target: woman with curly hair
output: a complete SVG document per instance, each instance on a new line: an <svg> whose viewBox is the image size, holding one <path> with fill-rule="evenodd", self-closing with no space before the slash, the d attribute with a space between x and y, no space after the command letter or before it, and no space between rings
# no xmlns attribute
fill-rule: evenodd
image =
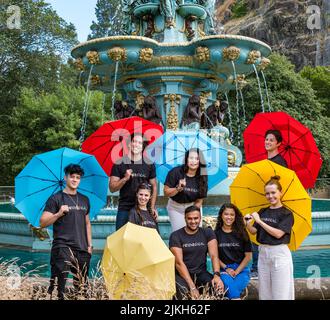
<svg viewBox="0 0 330 320"><path fill-rule="evenodd" d="M241 293L247 286L250 280L248 264L252 257L251 243L247 232L245 226L242 214L236 206L230 203L222 205L223 206L219 210L215 232L217 238L220 263L221 268L220 277L224 284L226 292L226 296L230 299L240 299Z"/></svg>

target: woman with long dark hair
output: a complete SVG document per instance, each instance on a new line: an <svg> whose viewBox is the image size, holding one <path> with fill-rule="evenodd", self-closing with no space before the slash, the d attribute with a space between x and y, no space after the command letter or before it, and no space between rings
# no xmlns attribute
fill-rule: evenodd
<svg viewBox="0 0 330 320"><path fill-rule="evenodd" d="M218 249L221 269L220 272L220 277L224 284L226 292L226 296L230 299L239 299L242 292L247 286L250 280L248 264L251 259L252 255L251 243L247 232L245 228L243 217L239 209L234 205L230 203L223 204L219 211L215 231L218 243Z"/></svg>
<svg viewBox="0 0 330 320"><path fill-rule="evenodd" d="M151 228L158 229L158 225L153 213L151 205L152 192L152 188L151 184L145 183L140 184L136 193L136 202L134 207L130 210L129 215L129 222L139 225Z"/></svg>
<svg viewBox="0 0 330 320"><path fill-rule="evenodd" d="M201 151L197 148L192 148L185 153L184 164L173 168L167 175L164 188L164 193L169 199L167 209L173 232L185 226L184 212L187 207L194 205L201 208L203 203L203 199L207 197L208 185L205 160Z"/></svg>

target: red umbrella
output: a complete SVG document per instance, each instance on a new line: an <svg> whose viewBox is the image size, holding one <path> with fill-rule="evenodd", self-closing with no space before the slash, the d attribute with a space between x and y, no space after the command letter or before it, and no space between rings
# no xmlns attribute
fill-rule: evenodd
<svg viewBox="0 0 330 320"><path fill-rule="evenodd" d="M90 136L86 139L82 145L82 151L86 153L94 155L106 173L110 175L113 164L122 157L127 154L127 148L126 141L130 138L131 134L135 132L143 134L143 138L149 144L153 142L163 134L163 127L155 123L136 116L105 123Z"/></svg>
<svg viewBox="0 0 330 320"><path fill-rule="evenodd" d="M268 129L277 129L282 133L283 140L279 149L280 154L284 157L287 162L290 169L294 170L305 188L313 188L322 164L322 159L312 134L310 130L299 122L284 112L271 112L267 113L258 113L245 130L243 134L246 160L249 163L265 159L267 159L267 153L265 149L265 134Z"/></svg>

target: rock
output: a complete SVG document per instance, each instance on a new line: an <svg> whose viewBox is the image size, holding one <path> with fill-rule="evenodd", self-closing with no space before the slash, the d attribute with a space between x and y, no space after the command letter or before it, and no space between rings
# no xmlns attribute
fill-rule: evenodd
<svg viewBox="0 0 330 320"><path fill-rule="evenodd" d="M237 19L230 19L229 13L235 1L230 0L217 1L217 6L215 14L217 27L224 23L225 34L237 34L255 38L265 42L271 46L274 51L284 54L295 64L297 70L301 69L306 65L316 66L317 65L330 65L330 2L327 0L309 0L305 1L291 0L252 0L247 2L249 13L244 17ZM307 11L308 7L312 5L316 5L320 7L321 30L316 29L312 30L308 28L308 20L311 16Z"/></svg>

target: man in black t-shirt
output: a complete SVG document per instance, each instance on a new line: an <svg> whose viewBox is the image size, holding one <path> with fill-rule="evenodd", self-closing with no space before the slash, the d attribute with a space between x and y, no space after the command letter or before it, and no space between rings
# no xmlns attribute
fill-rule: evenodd
<svg viewBox="0 0 330 320"><path fill-rule="evenodd" d="M223 284L220 278L220 268L216 237L212 229L208 228L204 229L199 227L201 216L199 207L195 206L190 206L185 211L185 216L186 226L174 232L170 236L169 243L170 251L175 255L176 276L176 298L179 300L188 295L194 299L198 299L203 287L208 286L211 292L214 287L215 292L223 290ZM207 270L207 254L209 254L211 259L214 272L213 277Z"/></svg>
<svg viewBox="0 0 330 320"><path fill-rule="evenodd" d="M82 284L86 285L92 249L92 244L91 225L89 215L90 207L89 198L76 191L84 174L83 170L79 165L71 164L64 169L65 175L66 186L63 191L58 192L49 198L47 202L43 213L40 219L40 227L44 228L53 225L53 240L51 252L51 277L48 292L51 296L54 288L56 277L58 281L58 297L60 300L64 299L65 285L70 270L74 277L73 283L76 291L87 288L80 288ZM81 274L77 274L77 270L80 270Z"/></svg>
<svg viewBox="0 0 330 320"><path fill-rule="evenodd" d="M156 172L155 165L146 163L143 158L144 143L142 134L135 133L129 138L131 138L128 142L128 147L129 155L121 159L113 166L110 177L110 191L113 192L119 191L119 199L118 210L116 220L116 231L128 222L129 214L130 209L134 207L135 203L137 189L140 184L144 182L150 183L153 189L151 203L151 208L154 216L157 218L157 211L155 207L157 196L157 191Z"/></svg>

